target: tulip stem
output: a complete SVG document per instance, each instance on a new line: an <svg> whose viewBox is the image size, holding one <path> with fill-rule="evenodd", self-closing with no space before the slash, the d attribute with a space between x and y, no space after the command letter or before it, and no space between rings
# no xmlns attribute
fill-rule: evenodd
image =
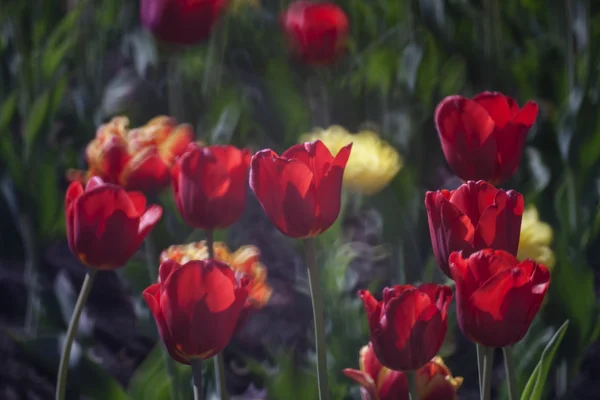
<svg viewBox="0 0 600 400"><path fill-rule="evenodd" d="M97 271L96 269L89 269L83 282L68 328L60 361L57 379L56 393L55 400L64 400L66 392L66 384L69 366L70 356L72 345L83 309L91 290Z"/></svg>
<svg viewBox="0 0 600 400"><path fill-rule="evenodd" d="M151 284L157 282L158 276L156 266L160 263L160 259L157 253L155 240L153 232L150 232L146 238L144 247L146 259L146 263L150 279ZM163 347L163 357L170 389L171 399L175 400L179 400L178 383L178 375L175 362Z"/></svg>
<svg viewBox="0 0 600 400"><path fill-rule="evenodd" d="M204 400L203 378L202 373L202 359L195 357L191 359L191 365L193 381L194 400Z"/></svg>
<svg viewBox="0 0 600 400"><path fill-rule="evenodd" d="M414 371L407 371L406 374L409 386L410 400L418 400L418 397L416 385L416 372Z"/></svg>
<svg viewBox="0 0 600 400"><path fill-rule="evenodd" d="M225 375L224 359L223 352L219 352L213 359L215 373L215 377L217 390L217 397L222 400L226 400L229 399L227 389ZM208 259L214 259L214 234L213 230L208 229L210 230L206 230L206 244L208 252Z"/></svg>
<svg viewBox="0 0 600 400"><path fill-rule="evenodd" d="M319 400L329 400L329 393L327 371L326 345L323 310L323 305L319 286L318 269L316 257L316 244L314 238L308 238L304 240L304 245L308 272L309 280L309 285L313 308L313 313L315 332L315 338L317 358L317 368L319 391Z"/></svg>
<svg viewBox="0 0 600 400"><path fill-rule="evenodd" d="M484 364L484 360L485 350L481 344L477 343L476 344L477 355L478 371L478 383L480 387L482 386L483 372Z"/></svg>
<svg viewBox="0 0 600 400"><path fill-rule="evenodd" d="M483 347L484 359L482 385L480 386L481 390L481 400L491 400L491 382L493 362L494 348L489 348Z"/></svg>
<svg viewBox="0 0 600 400"><path fill-rule="evenodd" d="M516 373L514 360L511 347L509 346L503 348L504 361L507 379L509 392L509 400L518 400L518 391Z"/></svg>

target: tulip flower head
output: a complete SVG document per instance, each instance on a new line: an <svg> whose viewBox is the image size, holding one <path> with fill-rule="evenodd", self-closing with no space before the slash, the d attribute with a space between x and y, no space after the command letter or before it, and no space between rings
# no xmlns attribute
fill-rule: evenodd
<svg viewBox="0 0 600 400"><path fill-rule="evenodd" d="M540 220L538 212L534 205L530 205L524 211L522 220L517 257L521 262L527 259L532 259L538 263L545 265L548 269L552 270L556 261L554 253L550 246L553 239L553 231L550 225Z"/></svg>
<svg viewBox="0 0 600 400"><path fill-rule="evenodd" d="M117 184L129 190L139 190L145 192L157 192L166 187L170 181L170 169L175 160L193 139L194 135L191 126L184 124L179 126L174 119L162 116L154 118L144 126L128 130L129 120L124 117L115 117L110 122L99 127L96 133L96 138L90 142L86 149L86 159L89 167L89 171L69 171L68 175L70 180L77 180L84 183L93 176L101 177L105 182Z"/></svg>
<svg viewBox="0 0 600 400"><path fill-rule="evenodd" d="M209 230L226 228L238 220L242 214L245 206L250 158L250 151L246 149L241 150L231 145L223 146L200 146L192 142L176 162L172 170L172 184L176 205L184 221L189 225L197 229Z"/></svg>
<svg viewBox="0 0 600 400"><path fill-rule="evenodd" d="M346 51L348 39L349 22L343 10L333 3L325 2L312 2L301 0L293 3L280 17L280 21L289 44L294 55L307 64L324 65L333 63Z"/></svg>
<svg viewBox="0 0 600 400"><path fill-rule="evenodd" d="M227 4L227 0L141 0L140 9L140 16L142 24L161 40L168 43L182 45L191 45L202 41L208 38L217 20Z"/></svg>
<svg viewBox="0 0 600 400"><path fill-rule="evenodd" d="M435 257L444 273L450 278L448 258L453 251L462 251L465 256L482 249L489 248L507 251L513 255L517 254L522 217L524 209L524 203L522 195L513 190L506 191L494 188L490 183L482 181L477 182L469 181L453 191L443 190L435 192L426 192L425 203L428 215L429 229Z"/></svg>
<svg viewBox="0 0 600 400"><path fill-rule="evenodd" d="M160 335L166 348L173 359L184 364L189 364L192 358L208 359L222 351L231 340L248 296L247 279L238 280L230 267L216 260L191 261L182 265L170 259L161 264L159 270L159 283L152 285L142 292L157 323Z"/></svg>
<svg viewBox="0 0 600 400"><path fill-rule="evenodd" d="M259 309L265 306L271 295L272 289L267 282L267 270L264 265L260 262L260 250L255 246L248 245L241 247L232 253L225 244L221 242L213 242L214 259L227 265L232 268L237 277L244 277L249 280L248 285L249 294L246 307L249 308ZM208 259L208 249L205 241L181 245L174 245L163 251L160 256L160 262L163 263L170 259L182 264L196 260L204 260Z"/></svg>
<svg viewBox="0 0 600 400"><path fill-rule="evenodd" d="M431 284L424 284L417 287L409 285L400 285L383 289L383 301L377 301L369 291L360 291L359 295L365 306L369 324L370 336L374 351L382 365L397 371L412 371L422 367L437 354L441 347L445 338L447 327L447 310L452 298L452 291L448 286Z"/></svg>
<svg viewBox="0 0 600 400"><path fill-rule="evenodd" d="M511 254L500 250L484 249L467 257L458 252L453 252L450 256L450 271L456 285L457 310L459 326L467 338L488 347L503 347L515 344L524 337L533 319L539 310L550 283L550 276L547 267L532 260L520 262Z"/></svg>
<svg viewBox="0 0 600 400"><path fill-rule="evenodd" d="M409 400L409 391L407 378L404 372L391 370L380 363L375 354L371 342L360 350L359 362L360 370L350 369L344 369L344 374L361 385L361 396L363 400ZM424 366L416 371L416 388L419 400L456 400L456 394L463 381L463 377L453 377L451 372L440 357L436 356Z"/></svg>
<svg viewBox="0 0 600 400"><path fill-rule="evenodd" d="M86 185L85 190L80 182L71 183L66 193L65 202L66 226L68 244L73 254L84 264L90 267L102 270L111 270L125 265L129 259L138 249L145 238L158 222L162 215L162 208L156 204L146 208L146 200L143 194L136 192L128 192L118 185L104 183L100 177L92 177Z"/></svg>
<svg viewBox="0 0 600 400"><path fill-rule="evenodd" d="M538 104L529 100L521 110L515 100L498 92L483 92L471 99L456 95L447 97L437 106L435 113L435 122L445 157L453 172L463 180L485 180L495 184L501 184L513 176L517 169L523 154L527 134L537 118Z"/></svg>
<svg viewBox="0 0 600 400"><path fill-rule="evenodd" d="M352 144L345 146L333 157L327 148L321 141L294 145L279 156L270 149L260 151L252 157L250 177L250 185L270 220L284 235L294 238L304 238L316 236L330 227L338 217L341 205L341 192L344 170L350 155Z"/></svg>
<svg viewBox="0 0 600 400"><path fill-rule="evenodd" d="M374 131L364 130L356 134L352 134L342 127L335 125L325 130L318 130L303 137L306 141L321 140L332 153L336 153L349 143L353 143L352 152L345 169L343 181L345 188L355 192L367 195L374 195L386 187L402 168L403 160L393 146L380 138Z"/></svg>

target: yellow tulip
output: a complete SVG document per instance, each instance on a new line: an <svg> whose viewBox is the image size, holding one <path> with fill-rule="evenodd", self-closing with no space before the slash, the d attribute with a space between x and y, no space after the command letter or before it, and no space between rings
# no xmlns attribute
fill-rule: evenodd
<svg viewBox="0 0 600 400"><path fill-rule="evenodd" d="M334 125L325 130L319 129L302 136L302 141L313 141L319 139L326 145L332 154L336 154L344 146L352 142L353 144L351 154L345 169L343 182L346 189L366 195L372 195L382 190L395 176L403 166L403 160L394 147L382 139L374 132L370 130L364 130L356 134L351 134L344 127Z"/></svg>
<svg viewBox="0 0 600 400"><path fill-rule="evenodd" d="M539 220L539 215L537 209L532 205L527 207L523 214L519 244L517 256L518 260L523 260L527 258L531 258L537 262L545 265L550 269L555 265L555 255L550 247L553 237L553 231L550 225L544 222Z"/></svg>

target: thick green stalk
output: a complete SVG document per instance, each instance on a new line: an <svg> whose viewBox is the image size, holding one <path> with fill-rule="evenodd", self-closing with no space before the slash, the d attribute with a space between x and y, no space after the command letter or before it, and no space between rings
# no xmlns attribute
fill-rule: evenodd
<svg viewBox="0 0 600 400"><path fill-rule="evenodd" d="M483 376L481 388L481 400L491 400L491 379L492 375L493 359L494 349L482 347L484 351L484 355Z"/></svg>
<svg viewBox="0 0 600 400"><path fill-rule="evenodd" d="M192 358L191 363L193 382L193 386L194 400L204 400L204 394L202 372L202 359L198 358Z"/></svg>
<svg viewBox="0 0 600 400"><path fill-rule="evenodd" d="M213 359L217 392L218 398L222 400L228 400L229 396L227 390L225 374L225 368L223 352L221 352L214 356ZM214 232L211 230L206 230L206 244L208 251L208 259L214 259Z"/></svg>
<svg viewBox="0 0 600 400"><path fill-rule="evenodd" d="M323 303L319 287L318 268L316 258L316 246L314 238L309 238L304 240L304 244L309 280L309 284L313 308L313 313L315 332L315 336L317 359L317 366L319 393L319 400L329 400L329 392L327 370L326 345L323 310Z"/></svg>
<svg viewBox="0 0 600 400"><path fill-rule="evenodd" d="M415 371L410 371L406 372L409 387L410 399L411 400L418 400L418 397L416 383L416 375Z"/></svg>
<svg viewBox="0 0 600 400"><path fill-rule="evenodd" d="M509 400L519 400L516 372L514 361L512 353L512 348L509 346L503 348L504 361L507 380L509 392Z"/></svg>
<svg viewBox="0 0 600 400"><path fill-rule="evenodd" d="M62 353L60 361L57 379L56 393L55 400L64 400L66 393L66 385L69 366L70 356L73 341L78 328L79 320L92 287L97 271L96 269L89 269L82 285L68 328Z"/></svg>
<svg viewBox="0 0 600 400"><path fill-rule="evenodd" d="M158 278L157 267L159 264L159 256L157 252L153 231L150 234L146 237L144 246L146 258L146 264L150 279L151 284L156 283ZM171 399L175 400L179 400L178 377L177 369L174 361L163 346L163 358L169 384Z"/></svg>

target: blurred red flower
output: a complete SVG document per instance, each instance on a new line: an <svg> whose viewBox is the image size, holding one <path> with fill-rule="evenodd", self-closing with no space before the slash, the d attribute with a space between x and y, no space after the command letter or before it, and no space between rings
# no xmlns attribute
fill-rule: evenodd
<svg viewBox="0 0 600 400"><path fill-rule="evenodd" d="M348 36L349 23L344 11L335 4L326 2L320 3L315 3L307 1L296 1L281 15L280 21L292 51L299 59L309 64L329 64L337 60L340 55L346 51Z"/></svg>
<svg viewBox="0 0 600 400"><path fill-rule="evenodd" d="M359 294L366 308L370 331L370 338L376 355L381 364L395 371L411 371L422 367L437 354L443 343L447 328L447 310L452 298L452 291L448 286L431 284L424 284L417 287L409 285L400 285L383 289L383 301L377 301L369 291L361 290Z"/></svg>
<svg viewBox="0 0 600 400"><path fill-rule="evenodd" d="M66 193L65 201L67 238L69 246L74 255L85 265L102 270L109 270L124 266L129 259L140 246L145 238L158 222L162 215L162 208L157 205L153 205L146 209L146 200L143 194L136 192L127 192L121 187L117 185L104 183L99 177L93 177L88 182L85 190L80 182L71 183Z"/></svg>
<svg viewBox="0 0 600 400"><path fill-rule="evenodd" d="M512 254L499 250L486 249L475 253L466 258L459 252L453 252L450 256L450 271L456 285L457 310L459 326L467 338L488 347L504 347L514 344L523 338L541 305L550 282L550 276L546 267L529 259L520 263Z"/></svg>
<svg viewBox="0 0 600 400"><path fill-rule="evenodd" d="M140 9L140 15L142 24L161 40L168 43L185 45L198 43L208 38L217 19L227 4L227 0L141 0Z"/></svg>
<svg viewBox="0 0 600 400"><path fill-rule="evenodd" d="M233 270L225 264L214 260L190 261L183 265L169 259L161 264L159 270L159 283L152 285L144 290L143 294L156 321L160 335L166 348L173 359L181 363L190 364L190 358L197 357L203 359L207 359L221 352L229 342L233 334L239 317L248 296L247 283L244 279L237 281Z"/></svg>
<svg viewBox="0 0 600 400"><path fill-rule="evenodd" d="M251 155L249 150L245 149L241 150L231 145L202 147L192 142L177 160L172 170L172 182L176 205L182 217L187 224L195 228L208 230L226 228L239 219L245 208L249 165Z"/></svg>
<svg viewBox="0 0 600 400"><path fill-rule="evenodd" d="M303 238L316 236L330 227L338 217L340 210L343 173L351 151L351 144L342 148L334 158L323 143L319 140L293 146L279 156L270 149L260 151L253 156L251 164L250 185L266 213L272 222L283 234L293 238Z"/></svg>
<svg viewBox="0 0 600 400"><path fill-rule="evenodd" d="M435 192L426 192L425 203L428 215L430 235L435 256L443 272L450 278L448 258L451 252L462 250L465 256L482 249L489 248L507 251L513 255L517 254L524 203L522 195L513 190L506 191L494 188L490 183L482 181L469 181L453 191L443 190Z"/></svg>
<svg viewBox="0 0 600 400"><path fill-rule="evenodd" d="M456 95L447 97L440 102L435 111L435 122L445 157L453 172L463 180L486 180L494 184L504 183L516 172L522 156L527 134L537 117L539 105L529 100L521 110L514 99L497 92L483 92L471 99Z"/></svg>
<svg viewBox="0 0 600 400"><path fill-rule="evenodd" d="M400 371L394 371L382 365L376 357L371 343L360 350L359 362L360 370L352 369L344 369L344 374L361 385L361 396L363 400L409 400L409 390L406 375ZM416 371L416 387L419 400L455 400L457 397L456 393L463 381L462 377L453 377L451 372L440 357L436 356L423 367Z"/></svg>
<svg viewBox="0 0 600 400"><path fill-rule="evenodd" d="M89 167L88 171L72 170L68 172L69 180L85 182L93 176L99 176L106 182L120 185L129 190L138 190L146 192L157 192L169 185L170 179L169 171L175 159L184 151L186 147L193 139L194 135L191 127L186 124L178 125L173 118L162 116L153 119L143 126L133 129L128 129L129 121L126 117L115 117L108 123L104 124L98 128L95 139L90 142L86 149L86 159Z"/></svg>

